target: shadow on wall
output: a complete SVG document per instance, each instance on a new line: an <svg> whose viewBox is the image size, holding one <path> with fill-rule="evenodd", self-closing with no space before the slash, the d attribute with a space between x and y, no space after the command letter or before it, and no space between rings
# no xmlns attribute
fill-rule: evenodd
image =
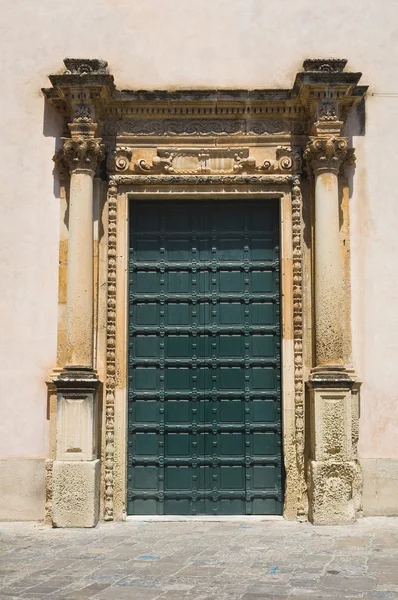
<svg viewBox="0 0 398 600"><path fill-rule="evenodd" d="M360 102L353 107L348 116L343 131L343 135L349 139L349 147L355 147L353 141L353 137L364 136L366 133L366 127L365 96ZM355 165L346 169L346 174L349 193L349 198L352 198L353 193Z"/></svg>
<svg viewBox="0 0 398 600"><path fill-rule="evenodd" d="M50 137L54 139L53 157L62 146L62 142L61 137L67 133L64 130L65 125L63 117L56 110L54 106L52 106L48 100L44 98L43 119L43 135L46 137ZM56 199L60 199L60 186L59 175L56 168L53 169L53 193ZM48 158L51 160L52 156Z"/></svg>

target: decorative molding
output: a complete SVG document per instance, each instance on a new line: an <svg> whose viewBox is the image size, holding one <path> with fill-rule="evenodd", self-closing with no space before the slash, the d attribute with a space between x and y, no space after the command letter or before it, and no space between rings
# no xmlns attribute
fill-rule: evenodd
<svg viewBox="0 0 398 600"><path fill-rule="evenodd" d="M299 482L297 515L299 520L306 520L308 511L307 502L307 490L305 472L305 438L303 360L303 304L302 271L303 254L302 247L302 198L300 182L300 178L297 174L293 179L292 184L292 233L293 255L293 326L294 348L294 379L295 401L294 405L295 419L295 432L296 456Z"/></svg>
<svg viewBox="0 0 398 600"><path fill-rule="evenodd" d="M352 165L355 161L355 153L354 149L348 148L348 144L347 139L333 136L327 137L312 137L307 145L304 153L304 157L307 161L308 165L317 173L324 171L329 171L338 173L343 163Z"/></svg>
<svg viewBox="0 0 398 600"><path fill-rule="evenodd" d="M117 245L117 184L111 179L109 183L108 194L108 254L107 277L107 319L106 342L106 386L105 391L106 395L105 418L105 485L104 520L113 521L114 469L114 427L116 372L116 357L115 353L116 343L116 267Z"/></svg>
<svg viewBox="0 0 398 600"><path fill-rule="evenodd" d="M221 118L183 119L166 119L160 120L143 118L132 120L107 120L103 127L103 135L108 136L118 135L123 136L186 136L233 136L237 135L260 136L289 134L302 135L307 132L307 121L283 118L249 119L236 118L232 119Z"/></svg>
<svg viewBox="0 0 398 600"><path fill-rule="evenodd" d="M115 175L111 177L108 194L109 223L108 228L108 305L107 328L107 368L106 401L105 498L105 520L113 520L113 480L114 458L114 414L116 365L115 360L116 290L116 244L117 186L122 185L135 186L156 184L162 186L178 184L200 185L212 185L223 184L233 189L235 184L257 184L270 187L291 184L292 212L293 275L294 370L295 418L295 428L294 433L296 462L299 479L299 489L297 489L297 519L306 521L308 512L307 491L305 472L305 437L303 364L302 261L302 199L299 175L286 174L284 175L235 175L231 176L211 175L124 175Z"/></svg>
<svg viewBox="0 0 398 600"><path fill-rule="evenodd" d="M112 180L119 185L181 185L185 184L194 185L280 185L291 184L293 177L291 174L277 174L273 175L123 175L125 176L117 175L112 177Z"/></svg>

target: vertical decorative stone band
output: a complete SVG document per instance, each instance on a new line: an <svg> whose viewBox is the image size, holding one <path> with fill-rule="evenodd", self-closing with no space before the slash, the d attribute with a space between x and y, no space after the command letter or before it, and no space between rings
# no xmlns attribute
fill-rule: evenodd
<svg viewBox="0 0 398 600"><path fill-rule="evenodd" d="M117 244L117 183L111 179L108 190L108 267L107 276L108 280L107 297L107 330L106 353L106 404L105 427L105 503L104 518L107 522L113 520L114 469L114 425L116 374L116 358L115 354L116 340L116 266Z"/></svg>
<svg viewBox="0 0 398 600"><path fill-rule="evenodd" d="M302 294L302 198L299 175L294 175L292 185L292 231L293 253L293 320L294 342L294 380L295 402L295 426L296 456L299 481L297 504L297 516L299 520L305 520L307 516L305 465L304 396L303 369L303 317Z"/></svg>

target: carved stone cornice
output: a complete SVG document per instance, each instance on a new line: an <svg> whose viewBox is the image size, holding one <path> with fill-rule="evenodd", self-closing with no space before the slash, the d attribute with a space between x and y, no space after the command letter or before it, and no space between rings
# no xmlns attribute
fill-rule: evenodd
<svg viewBox="0 0 398 600"><path fill-rule="evenodd" d="M289 89L173 90L117 90L105 60L93 59L80 59L66 58L64 73L49 75L53 88L43 90L49 101L70 120L86 113L101 124L101 134L111 146L116 136L121 144L128 146L132 140L155 138L184 139L204 138L208 141L220 138L234 137L240 146L245 139L283 138L278 143L287 143L294 137L318 134L311 130L311 124L318 121L334 123L334 134L339 136L335 121L344 121L350 108L364 97L367 87L358 85L362 73L344 71L346 59L309 59L304 62L302 71L297 74L293 87Z"/></svg>
<svg viewBox="0 0 398 600"><path fill-rule="evenodd" d="M343 164L353 164L355 161L354 149L348 147L347 138L329 136L327 137L312 137L307 145L304 153L304 157L312 170L317 174L324 172L333 172L338 174Z"/></svg>

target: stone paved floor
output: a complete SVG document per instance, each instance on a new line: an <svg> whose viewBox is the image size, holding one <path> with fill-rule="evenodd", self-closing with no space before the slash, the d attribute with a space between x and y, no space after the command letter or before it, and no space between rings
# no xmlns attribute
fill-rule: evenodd
<svg viewBox="0 0 398 600"><path fill-rule="evenodd" d="M37 524L0 523L0 596L2 600L13 598L71 600L84 599L179 600L236 600L333 598L398 599L398 518L369 518L347 527L320 527L283 521L195 522L131 522L99 525L95 530L57 530Z"/></svg>

